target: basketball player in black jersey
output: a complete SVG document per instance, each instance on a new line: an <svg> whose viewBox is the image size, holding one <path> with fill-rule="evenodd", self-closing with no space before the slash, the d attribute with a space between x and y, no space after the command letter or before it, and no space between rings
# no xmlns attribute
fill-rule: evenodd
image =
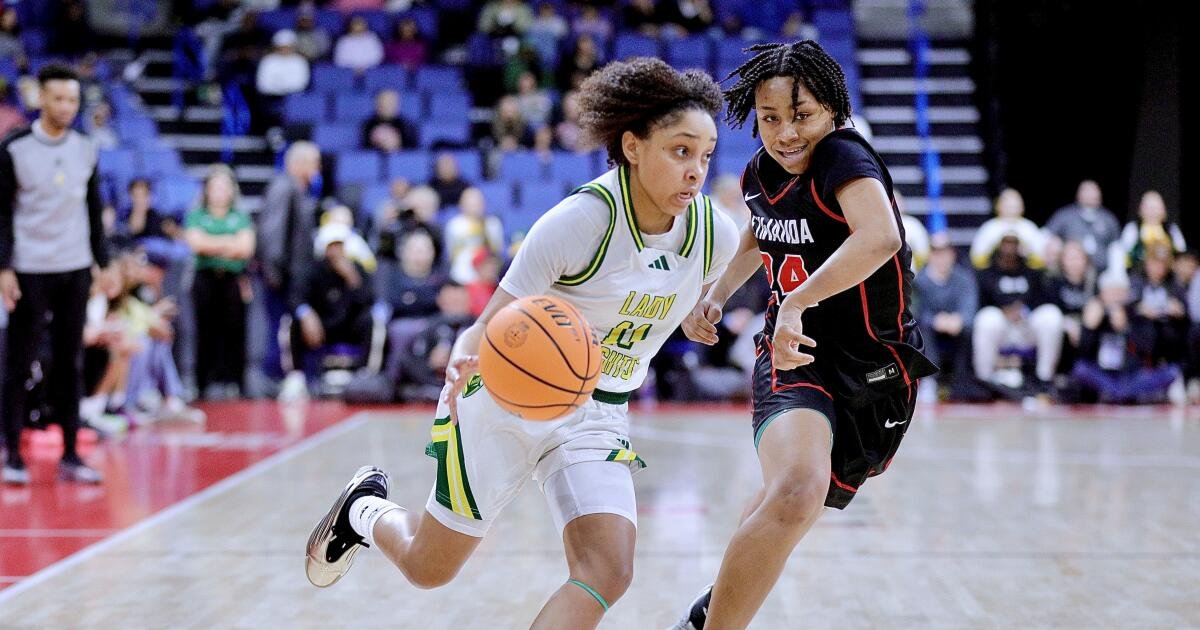
<svg viewBox="0 0 1200 630"><path fill-rule="evenodd" d="M753 131L763 143L742 174L743 195L753 214L733 262L684 324L684 331L695 341L712 345L725 300L763 265L773 292L757 347L759 356L753 377L753 431L765 484L743 513L743 519L726 552L715 584L698 598L677 628L745 628L781 574L789 554L826 507L845 508L866 478L882 473L888 466L912 418L918 379L936 372L936 367L921 354L922 340L910 311L912 278L910 260L888 170L875 150L849 125L850 103L842 69L815 41L752 46L753 58L729 76L739 79L726 93L729 121L740 126L753 114Z"/></svg>

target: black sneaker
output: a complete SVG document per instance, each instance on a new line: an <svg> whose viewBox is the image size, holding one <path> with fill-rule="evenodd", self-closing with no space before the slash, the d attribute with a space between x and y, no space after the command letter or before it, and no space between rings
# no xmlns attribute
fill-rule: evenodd
<svg viewBox="0 0 1200 630"><path fill-rule="evenodd" d="M667 630L703 630L706 620L711 599L713 585L711 584L702 590L689 606L686 616Z"/></svg>
<svg viewBox="0 0 1200 630"><path fill-rule="evenodd" d="M375 496L386 499L388 495L389 479L385 472L373 466L364 466L357 471L327 513L317 525L311 534L307 544L306 573L310 582L317 587L328 587L340 579L349 569L359 548L370 546L351 528L349 520L349 509L355 500L364 496Z"/></svg>

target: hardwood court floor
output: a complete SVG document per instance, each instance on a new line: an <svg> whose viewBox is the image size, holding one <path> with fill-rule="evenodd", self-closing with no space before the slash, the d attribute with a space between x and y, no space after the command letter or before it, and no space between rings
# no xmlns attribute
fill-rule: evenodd
<svg viewBox="0 0 1200 630"><path fill-rule="evenodd" d="M888 474L870 481L845 512L828 511L794 553L785 574L755 621L753 628L863 628L1200 627L1200 409L1049 409L1030 413L1011 406L922 408ZM417 591L374 550L361 553L351 574L329 590L309 587L301 570L305 538L350 473L364 462L388 468L394 480L393 498L405 506L423 506L435 462L422 454L428 436L429 412L380 410L360 413L0 593L0 628L138 627L151 628L523 628L566 575L562 550L540 496L531 485L511 506L454 584L436 591ZM602 623L603 628L665 628L715 572L742 505L760 481L745 410L731 407L635 409L634 446L651 466L636 476L640 517L635 583Z"/></svg>

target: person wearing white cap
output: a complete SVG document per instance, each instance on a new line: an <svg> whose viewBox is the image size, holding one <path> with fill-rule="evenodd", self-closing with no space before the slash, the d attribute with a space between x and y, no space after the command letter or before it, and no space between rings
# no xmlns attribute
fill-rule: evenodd
<svg viewBox="0 0 1200 630"><path fill-rule="evenodd" d="M302 91L307 87L310 77L310 68L308 60L295 50L296 34L291 30L285 29L276 32L272 38L273 51L265 56L259 63L256 79L256 85L259 93L264 96L284 96Z"/></svg>
<svg viewBox="0 0 1200 630"><path fill-rule="evenodd" d="M347 255L346 244L355 236L351 228L341 223L327 223L319 229L314 240L314 265L306 275L293 284L290 307L295 316L291 331L290 352L284 352L285 367L288 372L279 396L280 400L292 400L306 397L306 381L316 376L312 360L315 355L312 351L335 344L346 344L363 347L369 344L372 331L372 309L374 294L368 273Z"/></svg>

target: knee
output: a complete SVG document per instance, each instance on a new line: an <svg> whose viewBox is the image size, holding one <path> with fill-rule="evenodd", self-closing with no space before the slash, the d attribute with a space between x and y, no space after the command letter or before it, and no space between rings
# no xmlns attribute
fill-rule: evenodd
<svg viewBox="0 0 1200 630"><path fill-rule="evenodd" d="M764 513L779 524L791 529L800 529L807 526L821 511L828 493L829 483L829 475L806 469L798 469L787 473L769 488L764 498L763 507Z"/></svg>
<svg viewBox="0 0 1200 630"><path fill-rule="evenodd" d="M1003 312L999 309L992 306L981 308L976 315L972 327L974 334L990 337L1002 334L1006 326L1006 321Z"/></svg>
<svg viewBox="0 0 1200 630"><path fill-rule="evenodd" d="M1033 310L1030 315L1030 322L1036 330L1057 333L1061 331L1063 327L1063 313L1055 304L1044 304Z"/></svg>
<svg viewBox="0 0 1200 630"><path fill-rule="evenodd" d="M452 581L457 574L459 568L455 567L436 566L438 567L423 568L414 570L407 568L404 572L410 583L418 589L427 590L438 588L447 584Z"/></svg>
<svg viewBox="0 0 1200 630"><path fill-rule="evenodd" d="M624 595L633 580L633 563L632 558L610 558L606 559L596 558L581 563L572 573L573 578L587 585L596 591L611 605Z"/></svg>

